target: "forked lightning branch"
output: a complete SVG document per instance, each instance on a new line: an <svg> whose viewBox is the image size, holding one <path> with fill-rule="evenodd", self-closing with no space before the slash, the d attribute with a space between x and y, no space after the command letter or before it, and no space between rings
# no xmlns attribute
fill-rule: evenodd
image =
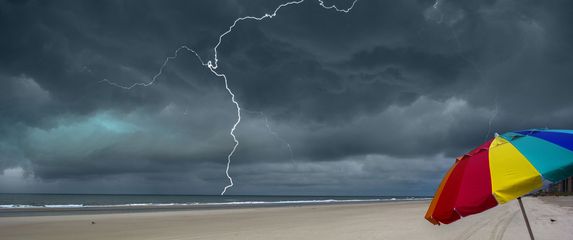
<svg viewBox="0 0 573 240"><path fill-rule="evenodd" d="M225 173L229 181L229 184L225 186L220 195L224 195L228 189L234 186L233 179L229 173L232 158L239 145L239 141L235 133L236 130L241 121L241 108L239 103L237 100L233 90L229 87L227 75L217 70L219 61L218 56L218 48L223 42L224 37L233 31L234 28L241 22L249 20L256 21L261 21L275 17L282 8L292 6L299 5L306 0L300 0L284 3L275 8L271 13L267 13L259 17L251 16L246 16L235 19L232 25L228 27L227 31L219 35L217 44L213 47L213 58L206 61L205 62L196 51L185 45L181 46L175 50L174 54L165 59L158 72L154 75L150 81L134 83L130 85L123 85L107 79L104 79L100 82L105 82L116 87L128 90L132 89L135 87L147 87L153 85L156 81L163 73L165 68L171 60L176 59L182 50L191 53L197 57L201 64L203 66L209 69L212 74L224 80L225 87L231 98L232 103L235 105L237 118L231 129L229 134L232 136L234 143L233 147L227 156L227 161ZM325 9L343 13L349 13L354 7L358 0L353 0L348 8L340 8L334 4L328 5L322 0L317 0L319 6Z"/></svg>

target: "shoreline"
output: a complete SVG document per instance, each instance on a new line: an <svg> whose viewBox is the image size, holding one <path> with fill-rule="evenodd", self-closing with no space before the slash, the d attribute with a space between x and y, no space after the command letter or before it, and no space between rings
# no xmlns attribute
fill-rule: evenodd
<svg viewBox="0 0 573 240"><path fill-rule="evenodd" d="M81 215L100 214L112 214L135 213L158 212L189 211L215 210L236 209L265 208L286 208L293 207L338 205L361 204L380 204L406 202L428 202L431 200L425 199L398 199L394 200L388 199L389 200L365 201L324 202L288 203L276 203L230 204L215 204L211 205L207 204L170 205L118 206L100 206L72 207L40 207L18 208L0 208L0 218L5 217L49 216Z"/></svg>
<svg viewBox="0 0 573 240"><path fill-rule="evenodd" d="M509 240L528 239L528 234L517 201L513 201L493 208L482 213L466 217L451 224L435 226L425 220L424 215L429 203L428 201L397 201L389 202L299 205L205 209L189 209L177 211L159 211L98 214L83 214L0 217L0 239L5 240L19 239L36 240L73 240L77 239L92 240L106 239L115 240L222 239L238 240L299 239L303 240L328 239L336 240L357 239L369 240L380 239L436 239L486 239ZM554 199L539 197L524 197L523 201L535 236L539 239L573 239L573 208L565 206L573 205L573 197L561 197Z"/></svg>

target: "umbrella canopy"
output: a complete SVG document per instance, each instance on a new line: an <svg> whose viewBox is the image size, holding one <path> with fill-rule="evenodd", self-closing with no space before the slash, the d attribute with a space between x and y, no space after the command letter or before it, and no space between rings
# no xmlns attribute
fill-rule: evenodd
<svg viewBox="0 0 573 240"><path fill-rule="evenodd" d="M434 224L448 224L466 216L478 213L507 202L543 187L545 181L556 182L573 175L573 130L529 130L509 132L495 137L468 153L458 158L443 179L435 195L425 216L427 220Z"/></svg>

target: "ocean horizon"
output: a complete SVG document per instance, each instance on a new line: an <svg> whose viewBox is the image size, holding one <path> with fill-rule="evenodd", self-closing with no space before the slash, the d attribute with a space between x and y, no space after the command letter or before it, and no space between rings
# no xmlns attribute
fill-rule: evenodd
<svg viewBox="0 0 573 240"><path fill-rule="evenodd" d="M334 203L371 202L400 201L425 200L431 199L431 196L320 196L298 195L190 195L168 194L76 194L36 193L0 193L0 209L11 209L18 208L22 209L33 208L76 208L121 207L134 207L155 206L159 207L168 206L216 206L271 205L321 204Z"/></svg>

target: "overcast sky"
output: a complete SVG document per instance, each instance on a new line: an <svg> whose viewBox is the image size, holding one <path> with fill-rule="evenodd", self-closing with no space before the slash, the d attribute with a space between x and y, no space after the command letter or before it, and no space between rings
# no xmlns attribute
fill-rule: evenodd
<svg viewBox="0 0 573 240"><path fill-rule="evenodd" d="M477 146L497 132L531 128L573 128L573 27L573 3L568 1L498 0L442 0L436 4L430 0L359 1L348 14L322 8L317 0L307 0L300 4L282 8L276 17L260 22L247 20L239 23L223 40L218 50L218 72L225 73L242 109L242 120L235 132L240 143L228 171L236 183L227 194L432 195L444 173L456 157ZM153 85L123 89L108 83L124 86L150 82L166 59L182 44L194 49L204 61L213 60L213 47L236 18L248 15L261 16L287 1L252 0L186 1L0 1L0 192L133 193L217 194L229 183L225 175L226 158L234 143L229 131L237 119L237 113L222 79L213 75L193 54L183 51L168 63ZM324 1L325 6L350 7L352 0Z"/></svg>

